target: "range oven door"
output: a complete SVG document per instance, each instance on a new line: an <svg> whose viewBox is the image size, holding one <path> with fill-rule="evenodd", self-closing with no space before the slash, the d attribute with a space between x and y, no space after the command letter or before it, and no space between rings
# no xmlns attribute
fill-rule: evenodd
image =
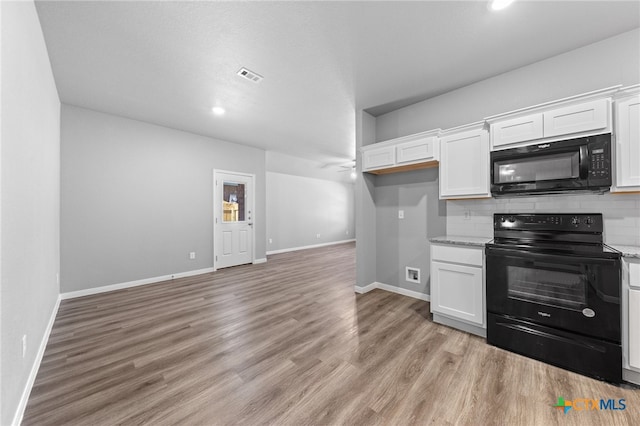
<svg viewBox="0 0 640 426"><path fill-rule="evenodd" d="M501 248L488 245L486 251L486 289L487 310L495 314L512 316L543 325L598 338L617 343L621 342L620 319L620 259L538 253L524 249Z"/></svg>

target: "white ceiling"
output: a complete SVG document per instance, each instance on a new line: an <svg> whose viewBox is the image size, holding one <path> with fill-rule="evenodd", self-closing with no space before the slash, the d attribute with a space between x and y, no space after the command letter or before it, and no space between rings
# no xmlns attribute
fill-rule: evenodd
<svg viewBox="0 0 640 426"><path fill-rule="evenodd" d="M37 1L37 7L62 102L291 155L335 163L353 158L355 150L355 109L364 108L377 115L594 42L640 26L640 1L518 1L501 13L489 12L486 1L406 2L113 2L105 1L71 2ZM259 85L242 79L235 74L243 66L265 77ZM220 118L210 112L214 105L224 106L226 114Z"/></svg>

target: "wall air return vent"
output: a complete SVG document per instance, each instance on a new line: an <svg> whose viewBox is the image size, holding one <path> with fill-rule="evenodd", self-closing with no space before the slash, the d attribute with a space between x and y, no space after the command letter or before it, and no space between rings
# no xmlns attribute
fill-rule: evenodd
<svg viewBox="0 0 640 426"><path fill-rule="evenodd" d="M236 73L243 78L253 82L258 83L262 81L263 77L254 72L247 69L243 67Z"/></svg>

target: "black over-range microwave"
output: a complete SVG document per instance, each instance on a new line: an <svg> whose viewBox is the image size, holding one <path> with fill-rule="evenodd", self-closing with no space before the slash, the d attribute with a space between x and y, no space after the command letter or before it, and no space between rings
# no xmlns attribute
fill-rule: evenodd
<svg viewBox="0 0 640 426"><path fill-rule="evenodd" d="M611 185L611 134L598 135L490 152L491 172L491 192L493 196L536 195L582 191L602 193L608 191Z"/></svg>

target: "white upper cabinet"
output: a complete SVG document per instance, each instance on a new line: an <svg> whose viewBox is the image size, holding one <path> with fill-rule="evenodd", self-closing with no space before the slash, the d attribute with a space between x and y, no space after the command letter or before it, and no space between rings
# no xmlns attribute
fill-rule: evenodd
<svg viewBox="0 0 640 426"><path fill-rule="evenodd" d="M611 97L621 86L616 86L514 111L485 118L490 127L490 143L492 151L535 144L612 132L612 106Z"/></svg>
<svg viewBox="0 0 640 426"><path fill-rule="evenodd" d="M541 114L535 114L492 123L490 127L492 146L497 147L527 141L539 139L543 137L543 118Z"/></svg>
<svg viewBox="0 0 640 426"><path fill-rule="evenodd" d="M364 150L363 148L363 170L366 171L395 166L395 148L391 146L385 146L379 148Z"/></svg>
<svg viewBox="0 0 640 426"><path fill-rule="evenodd" d="M443 131L440 143L440 164L439 173L440 199L473 198L483 198L490 197L489 176L489 135L484 126L484 122L482 122Z"/></svg>
<svg viewBox="0 0 640 426"><path fill-rule="evenodd" d="M432 159L434 159L434 151L436 150L437 138L433 137L421 138L413 141L401 143L396 146L396 163L401 164Z"/></svg>
<svg viewBox="0 0 640 426"><path fill-rule="evenodd" d="M617 192L634 191L640 191L640 85L636 85L621 92L614 102L615 108L615 126L614 124L615 136L614 152L615 160L615 181L613 187L613 191Z"/></svg>
<svg viewBox="0 0 640 426"><path fill-rule="evenodd" d="M544 137L562 136L577 133L595 130L602 130L607 129L610 125L610 116L611 104L610 99L601 99L593 101L551 110L543 113Z"/></svg>
<svg viewBox="0 0 640 426"><path fill-rule="evenodd" d="M398 172L423 168L437 166L439 159L439 137L440 129L429 131L381 142L366 146L361 149L363 161L363 171L376 174L381 174Z"/></svg>

